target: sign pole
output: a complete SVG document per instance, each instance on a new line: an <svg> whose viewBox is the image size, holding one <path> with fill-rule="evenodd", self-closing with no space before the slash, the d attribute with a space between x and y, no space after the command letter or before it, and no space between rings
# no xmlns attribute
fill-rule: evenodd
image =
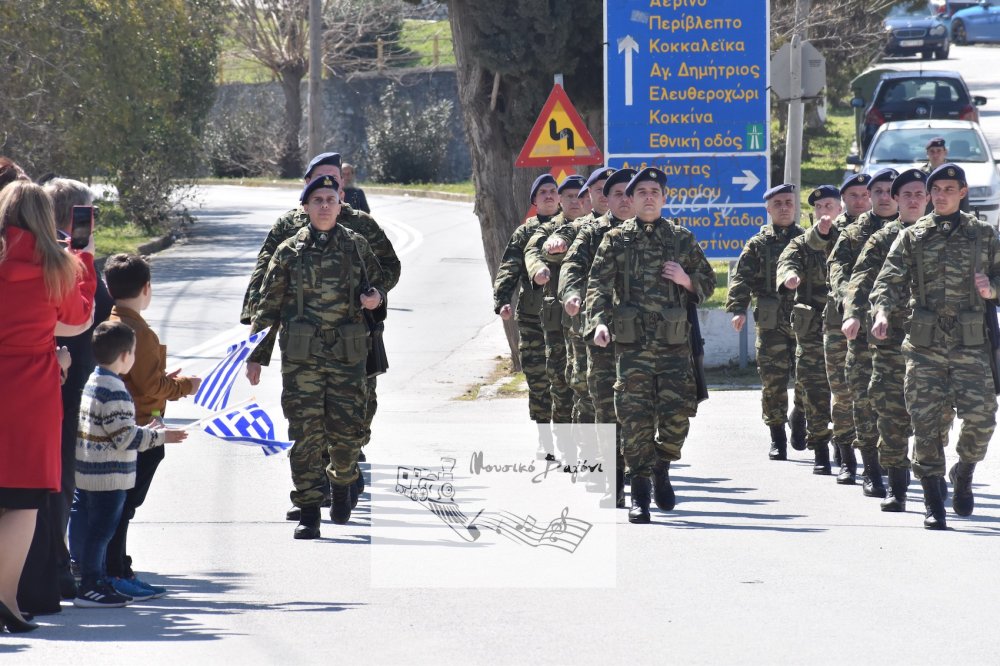
<svg viewBox="0 0 1000 666"><path fill-rule="evenodd" d="M784 181L795 185L797 193L801 186L801 167L804 115L802 76L802 29L808 13L809 0L797 0L795 20L795 31L791 41L790 68L791 98L789 102L786 142L786 152ZM797 225L801 218L801 196L795 196L795 214L794 219Z"/></svg>

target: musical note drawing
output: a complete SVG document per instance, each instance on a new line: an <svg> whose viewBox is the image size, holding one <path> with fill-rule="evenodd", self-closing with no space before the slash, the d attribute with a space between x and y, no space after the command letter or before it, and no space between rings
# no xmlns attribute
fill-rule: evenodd
<svg viewBox="0 0 1000 666"><path fill-rule="evenodd" d="M533 547L553 547L571 553L575 551L593 525L583 520L570 517L568 507L565 507L558 518L553 519L544 530L537 526L534 518L530 516L522 518L510 512L488 513L483 514L475 521L477 525L487 527L512 540Z"/></svg>

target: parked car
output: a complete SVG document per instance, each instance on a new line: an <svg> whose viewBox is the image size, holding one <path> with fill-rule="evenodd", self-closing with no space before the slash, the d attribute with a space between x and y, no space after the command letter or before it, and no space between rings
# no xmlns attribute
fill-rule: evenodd
<svg viewBox="0 0 1000 666"><path fill-rule="evenodd" d="M987 140L978 123L967 121L943 120L912 120L887 123L879 128L863 160L854 156L848 158L848 163L860 167L859 172L874 173L889 166L899 171L913 167L919 168L926 163L926 144L931 138L944 137L948 152L947 159L963 168L968 179L970 207L994 227L1000 222L1000 172Z"/></svg>
<svg viewBox="0 0 1000 666"><path fill-rule="evenodd" d="M957 44L966 44L996 42L1000 42L1000 0L981 0L975 5L957 12L953 15L951 23L951 33L953 41Z"/></svg>
<svg viewBox="0 0 1000 666"><path fill-rule="evenodd" d="M931 0L932 11L946 19L950 18L956 12L969 7L976 5L979 0Z"/></svg>
<svg viewBox="0 0 1000 666"><path fill-rule="evenodd" d="M860 151L863 155L879 127L888 122L901 120L941 118L979 122L978 106L986 105L986 98L980 96L972 97L962 75L953 71L928 71L890 72L883 74L866 109L859 134L861 139ZM865 108L864 98L857 97L852 100L852 106Z"/></svg>
<svg viewBox="0 0 1000 666"><path fill-rule="evenodd" d="M887 38L884 50L885 56L908 56L921 55L923 59L928 60L934 57L939 60L947 59L950 48L950 40L948 27L942 15L934 13L932 5L928 3L912 9L896 6L890 10L883 24Z"/></svg>

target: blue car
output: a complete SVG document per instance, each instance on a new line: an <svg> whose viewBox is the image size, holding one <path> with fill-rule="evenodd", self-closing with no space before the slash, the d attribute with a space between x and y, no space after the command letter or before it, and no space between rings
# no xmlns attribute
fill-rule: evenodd
<svg viewBox="0 0 1000 666"><path fill-rule="evenodd" d="M962 45L977 43L1000 42L1000 0L979 0L976 6L960 10L952 16L951 25L952 40L955 44Z"/></svg>

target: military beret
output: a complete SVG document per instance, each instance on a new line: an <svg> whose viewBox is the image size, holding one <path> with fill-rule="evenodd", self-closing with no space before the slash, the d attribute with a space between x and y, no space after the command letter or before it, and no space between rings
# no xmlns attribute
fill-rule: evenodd
<svg viewBox="0 0 1000 666"><path fill-rule="evenodd" d="M568 189L583 189L586 181L582 176L576 175L568 175L558 186L557 192L561 194Z"/></svg>
<svg viewBox="0 0 1000 666"><path fill-rule="evenodd" d="M340 168L342 162L340 153L328 152L330 153L323 153L314 157L310 162L304 175L303 178L308 179L315 168L321 165L331 165Z"/></svg>
<svg viewBox="0 0 1000 666"><path fill-rule="evenodd" d="M871 179L871 175L864 173L858 173L846 179L842 184L840 188L840 193L843 195L848 188L858 186L867 187Z"/></svg>
<svg viewBox="0 0 1000 666"><path fill-rule="evenodd" d="M649 181L655 182L659 184L661 188L665 188L667 180L666 174L661 170L654 167L647 167L635 174L626 187L626 194L631 197L635 188L640 182Z"/></svg>
<svg viewBox="0 0 1000 666"><path fill-rule="evenodd" d="M946 148L946 140L942 137L936 137L929 140L926 145L924 149L937 148Z"/></svg>
<svg viewBox="0 0 1000 666"><path fill-rule="evenodd" d="M530 203L533 203L538 190L541 186L546 184L557 185L555 178L550 174L546 173L537 177L533 183L530 192Z"/></svg>
<svg viewBox="0 0 1000 666"><path fill-rule="evenodd" d="M593 171L578 194L578 197L582 197L585 191L594 185L599 181L603 179L607 179L615 170L609 167L603 167Z"/></svg>
<svg viewBox="0 0 1000 666"><path fill-rule="evenodd" d="M886 182L890 183L898 176L898 172L892 168L884 168L872 175L867 187L870 190L877 182Z"/></svg>
<svg viewBox="0 0 1000 666"><path fill-rule="evenodd" d="M305 203L312 192L318 189L325 188L337 191L339 188L337 181L330 176L323 176L313 180L305 186L300 196L300 202Z"/></svg>
<svg viewBox="0 0 1000 666"><path fill-rule="evenodd" d="M822 185L812 190L808 197L808 202L810 205L815 206L816 202L821 199L828 198L840 199L840 192L834 185Z"/></svg>
<svg viewBox="0 0 1000 666"><path fill-rule="evenodd" d="M625 183L627 185L637 172L636 170L629 168L624 168L613 172L604 183L603 190L603 195L608 196L612 187L617 184Z"/></svg>
<svg viewBox="0 0 1000 666"><path fill-rule="evenodd" d="M966 175L963 169L955 164L951 163L945 163L940 166L929 175L926 182L926 186L929 191L934 182L938 180L956 180L963 186L967 185Z"/></svg>
<svg viewBox="0 0 1000 666"><path fill-rule="evenodd" d="M794 184L786 183L771 188L764 193L763 198L764 201L768 201L775 196L782 194L794 194L796 190L796 186Z"/></svg>
<svg viewBox="0 0 1000 666"><path fill-rule="evenodd" d="M891 187L891 195L896 196L902 187L910 183L917 182L925 184L928 177L927 173L919 169L913 168L902 171L893 181Z"/></svg>

